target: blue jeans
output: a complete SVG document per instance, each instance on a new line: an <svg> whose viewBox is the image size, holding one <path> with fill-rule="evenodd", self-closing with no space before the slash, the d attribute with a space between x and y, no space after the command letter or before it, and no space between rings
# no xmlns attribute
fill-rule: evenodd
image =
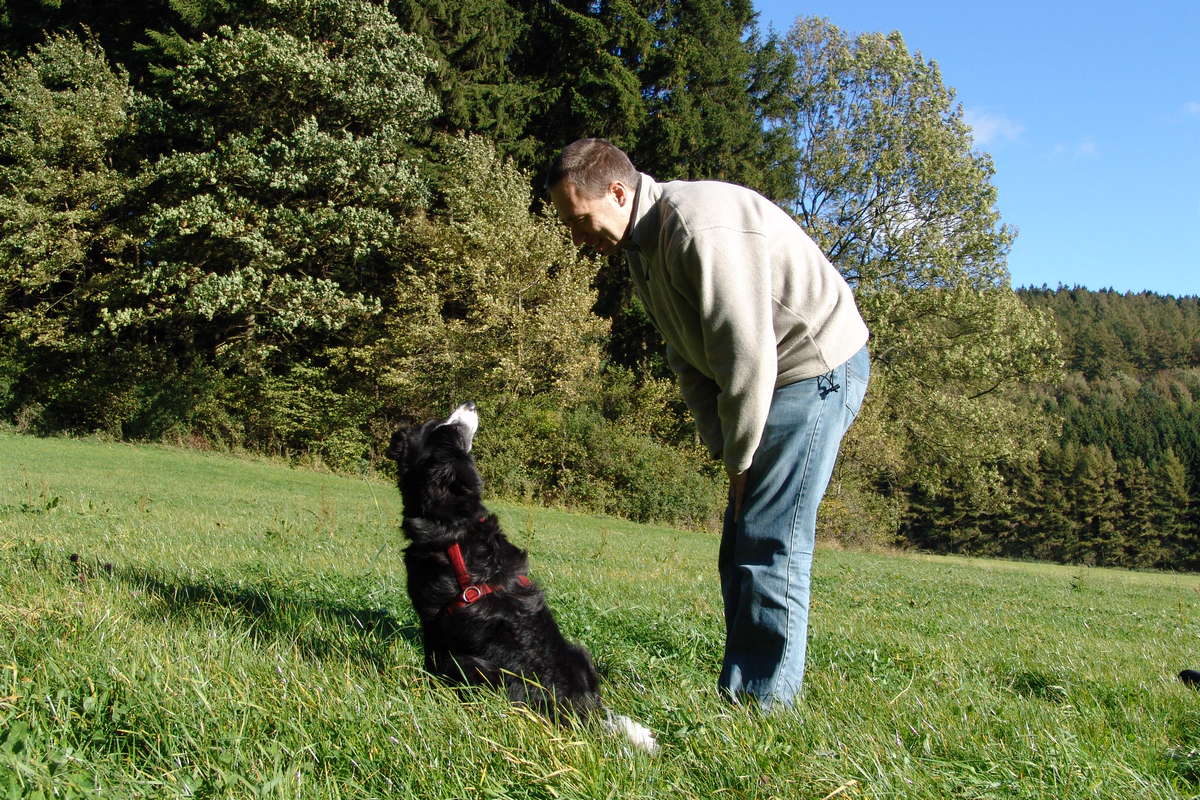
<svg viewBox="0 0 1200 800"><path fill-rule="evenodd" d="M764 708L792 705L802 686L805 667L811 567L818 507L829 482L842 438L861 407L869 377L869 358L866 347L828 374L776 388L763 434L750 468L740 517L735 520L731 501L725 515L719 563L726 622L726 647L719 685L721 692L734 701L755 700Z"/></svg>

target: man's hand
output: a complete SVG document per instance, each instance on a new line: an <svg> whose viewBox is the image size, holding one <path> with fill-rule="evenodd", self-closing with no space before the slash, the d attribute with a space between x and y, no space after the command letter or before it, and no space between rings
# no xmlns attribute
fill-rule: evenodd
<svg viewBox="0 0 1200 800"><path fill-rule="evenodd" d="M735 521L740 518L744 499L748 475L749 470L736 474L728 470L730 481L730 491L733 504Z"/></svg>

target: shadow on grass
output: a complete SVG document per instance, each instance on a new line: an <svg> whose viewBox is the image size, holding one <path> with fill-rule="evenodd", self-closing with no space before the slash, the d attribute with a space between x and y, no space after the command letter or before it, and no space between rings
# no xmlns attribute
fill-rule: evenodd
<svg viewBox="0 0 1200 800"><path fill-rule="evenodd" d="M310 660L347 660L384 673L393 660L388 654L389 647L397 640L419 649L421 633L415 620L402 620L385 608L358 608L292 593L282 588L265 584L228 583L190 580L184 577L159 574L146 570L87 561L72 553L69 559L78 581L110 580L157 599L160 604L153 611L153 616L161 618L164 608L169 619L207 626L217 622L251 637L257 645L290 647Z"/></svg>

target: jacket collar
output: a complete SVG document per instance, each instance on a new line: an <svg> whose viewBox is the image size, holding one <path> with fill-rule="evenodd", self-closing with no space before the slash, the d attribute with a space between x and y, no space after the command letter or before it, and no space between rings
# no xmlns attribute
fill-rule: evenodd
<svg viewBox="0 0 1200 800"><path fill-rule="evenodd" d="M622 242L622 248L627 251L640 252L648 248L653 250L659 225L660 213L657 202L662 193L662 187L647 174L639 173L640 177L635 197L629 228Z"/></svg>

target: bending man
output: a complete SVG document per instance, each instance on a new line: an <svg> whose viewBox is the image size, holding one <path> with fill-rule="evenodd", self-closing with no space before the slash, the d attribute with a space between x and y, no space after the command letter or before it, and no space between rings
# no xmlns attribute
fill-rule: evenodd
<svg viewBox="0 0 1200 800"><path fill-rule="evenodd" d="M867 330L846 282L789 214L748 188L720 182L659 182L637 171L624 152L602 139L582 139L566 147L551 167L547 183L553 205L577 245L588 245L603 254L624 250L635 290L667 344L667 356L705 444L727 469L731 485L718 560L726 623L726 645L719 687L735 703L752 698L765 708L791 706L801 689L805 668L811 568L818 505L828 485L842 437L860 408L868 380Z"/></svg>

